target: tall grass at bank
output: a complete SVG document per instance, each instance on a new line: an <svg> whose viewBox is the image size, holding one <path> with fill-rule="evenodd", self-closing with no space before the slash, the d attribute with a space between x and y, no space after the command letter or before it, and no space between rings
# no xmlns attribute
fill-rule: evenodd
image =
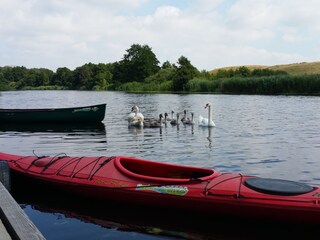
<svg viewBox="0 0 320 240"><path fill-rule="evenodd" d="M247 94L276 95L280 94L315 95L320 96L320 74L316 74L312 75L289 75L257 77L239 77L215 79L196 78L189 80L185 87L185 92L196 93L196 92L209 93ZM155 80L151 82L131 82L113 86L115 87L111 90L133 92L173 92L173 83L171 80L167 80L158 82ZM62 90L66 88L59 86L42 86L38 87L24 87L23 90ZM15 90L9 84L0 83L0 91Z"/></svg>
<svg viewBox="0 0 320 240"><path fill-rule="evenodd" d="M147 82L149 83L141 82L131 82L120 85L116 90L120 91L135 92L167 92L172 91L172 81L167 81L159 83L155 82Z"/></svg>
<svg viewBox="0 0 320 240"><path fill-rule="evenodd" d="M282 76L254 77L247 78L241 77L227 78L210 80L202 79L194 79L189 81L185 89L189 92L208 92L223 93L246 94L265 94L269 95L278 94L297 94L316 95L320 95L320 75L302 75L290 76L286 75Z"/></svg>
<svg viewBox="0 0 320 240"><path fill-rule="evenodd" d="M27 86L22 89L23 90L65 90L68 88L64 87L55 85L48 85L50 86L45 86L33 87Z"/></svg>

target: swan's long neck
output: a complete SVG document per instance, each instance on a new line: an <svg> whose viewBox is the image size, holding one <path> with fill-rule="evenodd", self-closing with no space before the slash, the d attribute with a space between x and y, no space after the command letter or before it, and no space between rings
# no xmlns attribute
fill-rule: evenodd
<svg viewBox="0 0 320 240"><path fill-rule="evenodd" d="M209 104L208 109L208 124L210 124L211 120L211 107Z"/></svg>
<svg viewBox="0 0 320 240"><path fill-rule="evenodd" d="M139 110L138 106L136 106L135 111L135 116L137 116L139 112Z"/></svg>

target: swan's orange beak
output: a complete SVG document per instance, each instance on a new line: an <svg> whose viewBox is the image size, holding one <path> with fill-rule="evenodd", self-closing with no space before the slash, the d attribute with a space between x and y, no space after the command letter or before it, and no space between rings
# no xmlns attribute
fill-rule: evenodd
<svg viewBox="0 0 320 240"><path fill-rule="evenodd" d="M206 109L209 105L210 104L207 104L203 107Z"/></svg>

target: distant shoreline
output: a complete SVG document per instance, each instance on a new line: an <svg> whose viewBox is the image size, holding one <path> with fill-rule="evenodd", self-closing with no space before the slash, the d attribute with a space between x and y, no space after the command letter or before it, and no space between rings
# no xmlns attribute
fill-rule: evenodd
<svg viewBox="0 0 320 240"><path fill-rule="evenodd" d="M320 61L316 62L303 62L299 63L283 64L270 66L266 65L249 65L231 66L218 68L208 71L212 74L216 73L219 70L226 70L233 69L233 70L237 69L242 66L246 67L251 70L256 69L262 69L281 70L286 72L291 75L308 74L320 74Z"/></svg>

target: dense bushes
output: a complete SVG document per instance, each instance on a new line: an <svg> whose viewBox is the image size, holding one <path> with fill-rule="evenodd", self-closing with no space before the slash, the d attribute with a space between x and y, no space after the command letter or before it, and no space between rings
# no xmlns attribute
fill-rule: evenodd
<svg viewBox="0 0 320 240"><path fill-rule="evenodd" d="M120 85L116 90L122 91L133 92L168 92L172 91L172 81L166 81L162 82L160 84L155 82L148 83L136 82L131 82Z"/></svg>
<svg viewBox="0 0 320 240"><path fill-rule="evenodd" d="M178 74L178 69L172 66L160 69L157 73L146 78L145 81L139 82L134 81L125 83L112 82L112 73L108 70L112 67L105 65L99 65L89 64L84 67L78 68L74 71L67 70L66 68L58 69L56 74L45 71L41 73L42 69L37 70L39 71L32 70L33 74L29 74L28 69L18 67L10 68L0 68L0 90L4 91L9 90L28 90L32 89L43 90L60 90L69 89L90 90L112 90L134 92L172 92L176 91L193 92L227 93L242 94L289 94L320 95L320 75L316 74L312 75L288 75L254 76L240 76L224 78L209 75L205 72L200 73L188 81L188 74L182 75L187 71L183 70ZM177 89L175 78L179 77L184 85ZM38 78L42 75L48 84L43 86L43 81ZM38 81L33 81L31 76L38 76L33 79ZM65 79L58 78L57 74ZM75 76L77 76L77 80L74 80Z"/></svg>
<svg viewBox="0 0 320 240"><path fill-rule="evenodd" d="M188 91L193 92L206 92L225 93L248 94L262 94L266 95L279 94L305 94L320 95L320 75L298 75L294 76L286 75L282 75L280 76L249 77L245 78L244 77L222 78L210 80L202 79L194 79L189 81L187 87Z"/></svg>

